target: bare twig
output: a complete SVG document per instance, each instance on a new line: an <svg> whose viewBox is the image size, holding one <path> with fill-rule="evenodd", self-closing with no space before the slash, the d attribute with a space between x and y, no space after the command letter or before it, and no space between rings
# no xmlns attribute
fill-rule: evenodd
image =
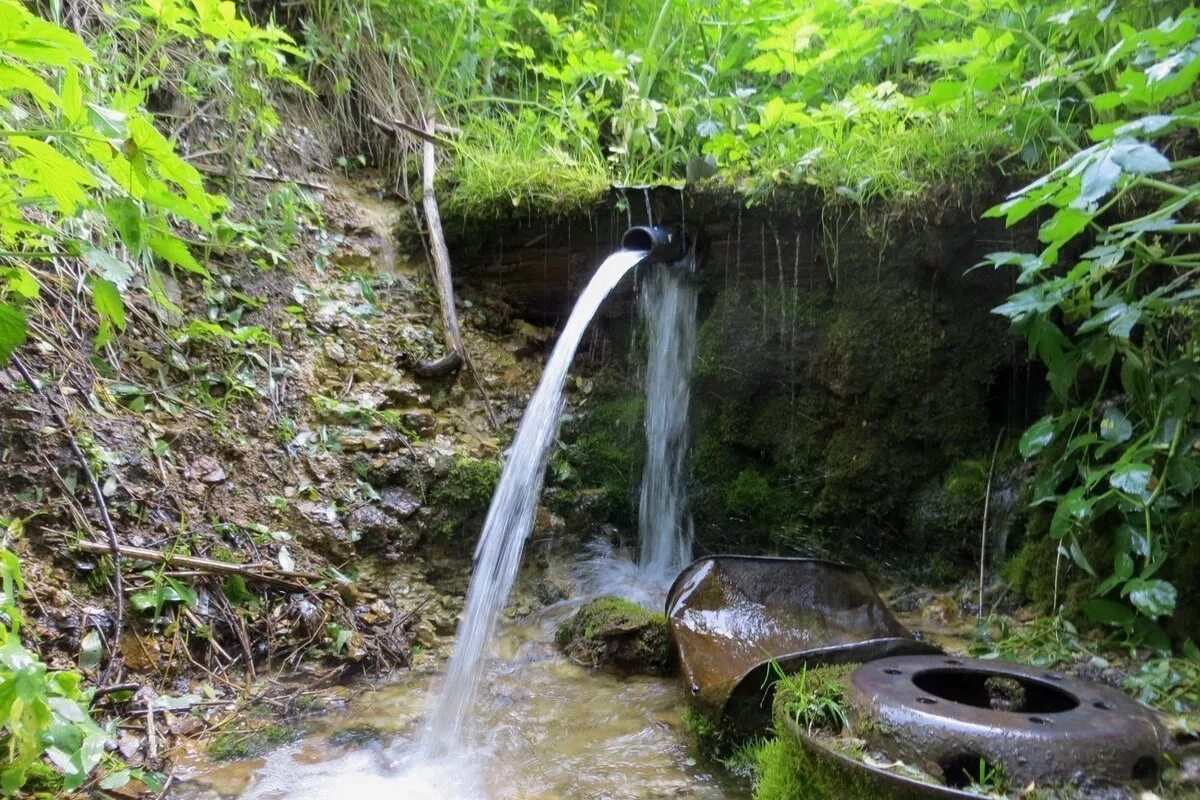
<svg viewBox="0 0 1200 800"><path fill-rule="evenodd" d="M1003 429L998 435L994 445L986 483L981 534L981 539L977 618L982 620L984 603L984 590L987 537L991 489L997 453L1004 434Z"/></svg>
<svg viewBox="0 0 1200 800"><path fill-rule="evenodd" d="M237 575L293 591L307 592L310 588L295 581L313 582L322 579L318 574L280 569L269 564L235 564L198 557L173 554L147 548L117 545L120 554L132 559L187 568L212 574ZM91 554L107 552L111 549L102 543L89 541L78 541L73 546Z"/></svg>
<svg viewBox="0 0 1200 800"><path fill-rule="evenodd" d="M82 450L62 409L55 400L42 390L20 358L14 353L12 362L31 389L45 400L52 416L65 435L76 458L87 479L99 511L107 536L107 544L97 543L100 549L93 552L110 553L114 563L114 591L116 603L114 622L114 635L110 641L107 661L99 681L101 685L108 684L118 663L117 651L123 634L125 605L122 571L121 550L105 498L88 459Z"/></svg>
<svg viewBox="0 0 1200 800"><path fill-rule="evenodd" d="M331 187L324 183L283 175L272 175L260 172L246 170L241 173L254 180L279 183L293 183L300 186L320 191L330 191ZM234 177L227 167L201 163L197 163L193 165L197 170L206 174L215 175L223 177Z"/></svg>

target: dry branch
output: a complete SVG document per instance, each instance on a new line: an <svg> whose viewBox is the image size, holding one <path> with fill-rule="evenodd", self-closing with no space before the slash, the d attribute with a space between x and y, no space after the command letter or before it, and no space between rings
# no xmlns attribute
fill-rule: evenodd
<svg viewBox="0 0 1200 800"><path fill-rule="evenodd" d="M122 556L133 559L186 568L210 574L237 575L293 591L308 591L310 587L296 581L312 582L321 580L321 576L312 573L284 570L269 564L234 564L200 557L166 553L148 548L118 545L117 549ZM75 543L75 547L86 552L101 554L110 553L113 549L105 543L82 540Z"/></svg>

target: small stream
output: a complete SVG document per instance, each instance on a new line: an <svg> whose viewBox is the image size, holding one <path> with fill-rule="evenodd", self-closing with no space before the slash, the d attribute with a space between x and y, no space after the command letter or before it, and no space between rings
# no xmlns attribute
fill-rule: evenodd
<svg viewBox="0 0 1200 800"><path fill-rule="evenodd" d="M173 799L314 800L346 796L355 800L637 800L747 800L748 787L697 762L680 716L687 699L677 677L620 676L581 667L565 659L553 645L554 631L591 593L544 608L519 624L504 626L496 640L478 698L478 744L471 750L429 760L422 756L419 741L432 674L411 672L386 687L364 690L345 712L313 721L305 738L257 760L216 764L199 759L182 764ZM643 601L666 587L639 585L636 566L626 558L608 558L587 561L576 570L582 581ZM382 737L361 734L374 728L390 733Z"/></svg>

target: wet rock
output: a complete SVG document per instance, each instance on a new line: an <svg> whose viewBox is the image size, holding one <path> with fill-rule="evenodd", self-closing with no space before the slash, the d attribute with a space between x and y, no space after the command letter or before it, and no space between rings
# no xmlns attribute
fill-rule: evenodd
<svg viewBox="0 0 1200 800"><path fill-rule="evenodd" d="M419 385L412 381L396 378L382 386L381 390L388 403L394 406L424 405L429 399L422 394Z"/></svg>
<svg viewBox="0 0 1200 800"><path fill-rule="evenodd" d="M928 624L944 628L953 626L960 621L961 615L959 604L950 595L934 595L924 606L921 613L922 620Z"/></svg>
<svg viewBox="0 0 1200 800"><path fill-rule="evenodd" d="M437 423L436 417L431 412L420 410L404 412L401 416L401 420L404 426L418 435L424 437L430 435L436 429Z"/></svg>
<svg viewBox="0 0 1200 800"><path fill-rule="evenodd" d="M667 670L669 661L666 620L664 614L651 612L633 602L617 597L603 597L583 605L572 619L559 626L556 635L556 642L566 655L576 661L592 667L610 667L627 671L660 674Z"/></svg>
<svg viewBox="0 0 1200 800"><path fill-rule="evenodd" d="M211 485L224 482L227 476L223 468L215 458L206 455L199 458L185 469L184 476L187 480L200 482Z"/></svg>
<svg viewBox="0 0 1200 800"><path fill-rule="evenodd" d="M366 536L385 537L396 524L396 520L391 517L377 506L372 504L368 504L359 507L350 514L347 520L347 525L351 530L356 531Z"/></svg>
<svg viewBox="0 0 1200 800"><path fill-rule="evenodd" d="M546 506L539 506L537 509L534 523L533 532L534 536L540 538L548 537L556 535L562 532L565 528L565 523L563 518L553 513Z"/></svg>
<svg viewBox="0 0 1200 800"><path fill-rule="evenodd" d="M546 606L548 606L566 599L570 595L569 588L562 582L549 578L540 582L535 588L534 592L539 602Z"/></svg>
<svg viewBox="0 0 1200 800"><path fill-rule="evenodd" d="M395 431L375 431L352 428L342 430L339 439L343 451L348 453L359 452L388 452L396 450L403 443L400 437Z"/></svg>
<svg viewBox="0 0 1200 800"><path fill-rule="evenodd" d="M382 509L395 518L402 520L410 518L421 508L421 502L410 493L402 489L394 487L390 487L381 491L379 504Z"/></svg>
<svg viewBox="0 0 1200 800"><path fill-rule="evenodd" d="M327 339L323 346L323 351L327 358L334 363L340 365L345 365L350 364L351 360L341 342L335 339Z"/></svg>
<svg viewBox="0 0 1200 800"><path fill-rule="evenodd" d="M382 744L388 734L378 726L367 724L353 726L336 731L330 735L329 740L332 745L356 749Z"/></svg>

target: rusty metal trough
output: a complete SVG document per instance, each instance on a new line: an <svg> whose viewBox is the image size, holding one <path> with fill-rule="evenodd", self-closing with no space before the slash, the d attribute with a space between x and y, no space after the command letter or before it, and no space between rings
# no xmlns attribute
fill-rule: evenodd
<svg viewBox="0 0 1200 800"><path fill-rule="evenodd" d="M806 665L864 662L889 656L936 654L941 650L918 640L894 617L862 573L851 567L819 559L735 556L715 556L697 560L682 571L667 594L666 613L670 637L678 651L683 678L697 707L730 727L748 732L761 731L769 725L774 683L779 673L797 672Z"/></svg>

